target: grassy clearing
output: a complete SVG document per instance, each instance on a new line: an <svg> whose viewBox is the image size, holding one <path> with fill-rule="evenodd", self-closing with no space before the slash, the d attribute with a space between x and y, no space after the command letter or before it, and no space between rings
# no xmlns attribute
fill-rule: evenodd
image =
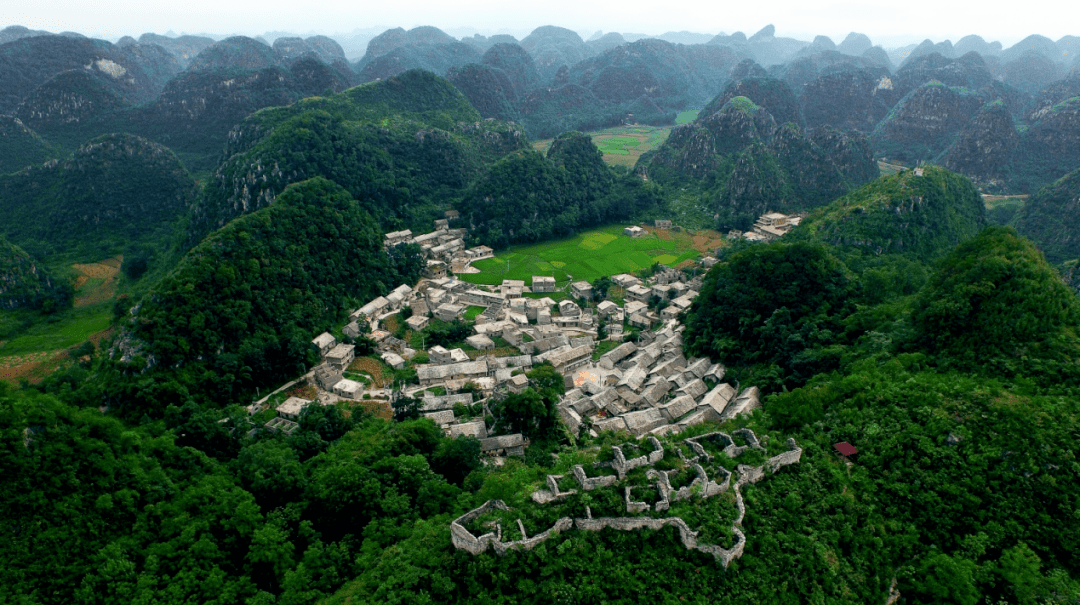
<svg viewBox="0 0 1080 605"><path fill-rule="evenodd" d="M698 251L691 248L689 235L685 241L662 239L655 234L633 239L622 234L623 224L585 232L568 239L527 246L513 247L491 259L487 259L472 263L481 273L461 274L456 276L463 281L480 284L499 284L505 279L522 279L529 285L533 275L554 276L558 286L564 286L572 280L592 281L600 277L624 273L633 273L659 262L674 264L698 257Z"/></svg>
<svg viewBox="0 0 1080 605"><path fill-rule="evenodd" d="M480 306L469 305L467 308L463 315L463 316L466 321L473 321L479 315L483 313L487 308Z"/></svg>
<svg viewBox="0 0 1080 605"><path fill-rule="evenodd" d="M667 138L671 130L670 126L657 127L636 125L616 127L602 130L587 132L603 154L604 161L612 165L618 165L633 167L642 154L658 148ZM533 142L533 148L546 154L552 143L553 139L547 139ZM687 114L697 112L683 112Z"/></svg>
<svg viewBox="0 0 1080 605"><path fill-rule="evenodd" d="M92 307L71 310L53 317L54 321L41 321L32 325L10 340L0 346L0 357L14 356L32 353L56 351L73 347L82 343L95 334L108 329L111 321L111 310L108 305L97 305Z"/></svg>
<svg viewBox="0 0 1080 605"><path fill-rule="evenodd" d="M694 109L678 113L676 119L675 124L680 125L689 123L693 121L698 117L700 110L698 109Z"/></svg>

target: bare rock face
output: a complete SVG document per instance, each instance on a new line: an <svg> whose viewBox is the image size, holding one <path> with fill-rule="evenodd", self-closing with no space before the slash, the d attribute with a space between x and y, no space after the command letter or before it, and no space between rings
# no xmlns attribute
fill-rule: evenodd
<svg viewBox="0 0 1080 605"><path fill-rule="evenodd" d="M1004 171L1018 146L1020 140L1011 116L1003 103L995 102L983 107L974 118L961 131L955 142L950 148L943 161L944 166L950 170L964 174L980 185L1001 186L1005 177Z"/></svg>

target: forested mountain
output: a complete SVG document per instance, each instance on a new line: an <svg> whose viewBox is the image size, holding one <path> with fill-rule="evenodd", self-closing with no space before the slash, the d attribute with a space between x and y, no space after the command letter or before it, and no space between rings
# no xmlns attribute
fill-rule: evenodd
<svg viewBox="0 0 1080 605"><path fill-rule="evenodd" d="M920 170L921 176L910 170L876 180L825 206L812 211L790 235L794 241L813 240L825 242L837 247L857 249L866 254L903 254L928 264L939 258L958 244L973 237L987 225L986 214L982 200L970 180L940 168L928 167Z"/></svg>
<svg viewBox="0 0 1080 605"><path fill-rule="evenodd" d="M197 195L196 183L169 149L132 135L108 135L89 142L63 161L53 161L0 177L0 233L42 260L61 254L75 256L90 261L121 253L140 251L145 247L159 247L171 243L178 221L186 216Z"/></svg>
<svg viewBox="0 0 1080 605"><path fill-rule="evenodd" d="M57 156L57 150L44 140L38 134L28 127L17 118L12 116L0 116L0 174L13 172L25 166L42 163Z"/></svg>
<svg viewBox="0 0 1080 605"><path fill-rule="evenodd" d="M0 234L0 310L27 308L37 309L48 305L58 309L71 303L71 287L52 277L43 265L36 262L23 250L10 243Z"/></svg>
<svg viewBox="0 0 1080 605"><path fill-rule="evenodd" d="M140 302L120 339L111 375L97 385L122 414L135 418L143 414L159 417L167 404L182 405L191 398L205 404L237 401L257 387L301 373L311 363L310 336L343 319L350 305L377 297L399 283L415 283L422 268L420 255L390 258L382 249L382 231L369 213L340 186L318 177L286 187L272 206L256 210L219 229L186 254L177 267Z"/></svg>
<svg viewBox="0 0 1080 605"><path fill-rule="evenodd" d="M785 83L778 80L751 76L732 84L705 109L693 123L675 128L666 143L651 157L643 157L638 166L659 183L698 190L718 215L720 228L748 228L758 216L768 211L797 212L826 204L856 186L873 178L877 173L866 138L855 132L844 133L828 128L802 130L794 121L780 124L771 112L770 105L788 119L799 119ZM732 95L736 92L754 94L756 99Z"/></svg>
<svg viewBox="0 0 1080 605"><path fill-rule="evenodd" d="M133 103L143 103L153 99L164 83L159 76L158 70L168 70L167 66L154 64L173 60L167 54L159 56L135 55L102 40L49 35L24 38L3 44L0 54L0 81L5 82L0 92L0 113L11 114L22 100L36 88L62 72L76 70L92 74L117 94ZM141 65L138 57L154 59L148 65Z"/></svg>
<svg viewBox="0 0 1080 605"><path fill-rule="evenodd" d="M1080 168L1042 188L1025 203L1018 212L1015 221L1018 232L1036 243L1050 261L1054 263L1059 263L1080 257L1080 221L1077 214L1080 209Z"/></svg>
<svg viewBox="0 0 1080 605"><path fill-rule="evenodd" d="M656 188L643 183L638 177L625 173L615 174L602 160L601 153L586 134L571 132L562 135L554 141L546 156L532 150L523 150L509 155L494 163L466 193L458 206L463 217L472 227L472 236L479 242L495 247L503 247L512 243L532 242L571 235L582 229L630 217L659 203L660 195Z"/></svg>
<svg viewBox="0 0 1080 605"><path fill-rule="evenodd" d="M378 82L363 85L335 95L308 99L294 105L258 112L235 128L224 157L229 158L217 169L193 215L189 244L194 245L206 234L238 216L270 204L288 184L320 175L335 181L355 196L386 230L402 227L425 228L457 199L486 163L525 146L522 130L507 123L483 120L462 94L448 82L428 72L415 70Z"/></svg>

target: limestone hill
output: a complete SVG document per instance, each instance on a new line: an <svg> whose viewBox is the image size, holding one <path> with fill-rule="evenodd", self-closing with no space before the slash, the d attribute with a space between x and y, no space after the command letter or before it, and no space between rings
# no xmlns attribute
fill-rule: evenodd
<svg viewBox="0 0 1080 605"><path fill-rule="evenodd" d="M704 112L692 123L674 128L666 142L652 157L643 157L638 168L652 179L668 186L699 191L708 207L718 214L722 228L748 228L755 218L766 211L797 212L825 204L878 174L865 137L855 132L844 133L828 128L803 130L793 122L779 125L768 109L745 97L735 96L713 113Z"/></svg>
<svg viewBox="0 0 1080 605"><path fill-rule="evenodd" d="M16 117L8 116L0 116L0 174L10 173L29 165L40 164L57 156L56 150L45 141L35 132L24 124Z"/></svg>
<svg viewBox="0 0 1080 605"><path fill-rule="evenodd" d="M21 308L39 308L51 300L54 305L70 302L71 292L70 288L62 288L40 263L36 263L25 251L10 243L0 234L0 311Z"/></svg>
<svg viewBox="0 0 1080 605"><path fill-rule="evenodd" d="M358 199L389 230L402 227L429 228L487 163L526 144L521 128L502 122L484 121L465 97L447 81L425 71L415 70L384 80L355 87L339 94L306 99L293 105L259 111L233 129L224 154L226 160L219 166L193 216L188 246L196 244L202 237L236 217L270 204L288 184L316 176L331 178Z"/></svg>
<svg viewBox="0 0 1080 605"><path fill-rule="evenodd" d="M1015 223L1018 232L1034 241L1053 264L1080 257L1080 189L1080 168L1042 188L1028 200L1018 212Z"/></svg>
<svg viewBox="0 0 1080 605"><path fill-rule="evenodd" d="M55 254L70 254L97 259L143 245L164 245L171 239L176 221L186 214L196 195L196 184L172 152L159 145L138 137L118 134L105 136L89 142L63 161L55 161L0 177L0 199L5 200L0 212L0 233L44 261Z"/></svg>
<svg viewBox="0 0 1080 605"><path fill-rule="evenodd" d="M823 207L813 211L785 238L796 241L816 240L873 254L908 254L924 262L930 262L949 251L958 244L976 235L987 224L983 202L969 179L940 168L928 167L881 178Z"/></svg>

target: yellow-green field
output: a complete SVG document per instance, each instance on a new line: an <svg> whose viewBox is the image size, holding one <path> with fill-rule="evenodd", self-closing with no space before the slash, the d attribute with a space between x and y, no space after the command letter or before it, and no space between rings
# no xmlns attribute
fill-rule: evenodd
<svg viewBox="0 0 1080 605"><path fill-rule="evenodd" d="M671 126L658 127L646 126L622 126L587 133L602 152L604 161L611 165L621 165L629 167L633 167L642 154L657 148L667 139ZM553 138L533 142L533 148L546 154L552 143Z"/></svg>
<svg viewBox="0 0 1080 605"><path fill-rule="evenodd" d="M505 279L521 279L529 286L533 275L554 276L561 286L572 280L592 281L600 277L623 273L632 273L659 262L671 266L700 256L689 235L679 238L663 238L663 234L650 234L635 239L621 234L625 225L616 225L585 232L568 239L540 244L514 247L492 258L472 263L481 273L459 274L458 279L479 284L499 284Z"/></svg>

